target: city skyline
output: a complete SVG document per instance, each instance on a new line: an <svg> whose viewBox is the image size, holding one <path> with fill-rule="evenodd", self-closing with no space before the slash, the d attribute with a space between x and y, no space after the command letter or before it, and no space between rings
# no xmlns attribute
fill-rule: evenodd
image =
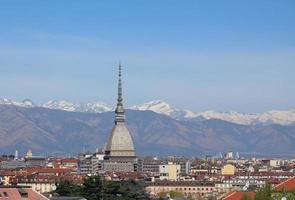
<svg viewBox="0 0 295 200"><path fill-rule="evenodd" d="M295 93L293 87L295 83L294 72L295 57L294 38L294 2L290 1L279 2L273 1L252 1L245 3L232 1L226 4L215 2L214 4L188 0L185 4L174 1L146 2L137 3L133 1L100 3L92 1L88 4L79 2L69 5L64 2L55 3L41 2L15 4L13 2L2 3L0 23L2 24L0 35L0 97L20 100L28 98L38 102L43 102L51 99L66 100L75 102L100 101L113 105L115 104L114 92L117 85L111 81L116 77L114 70L120 61L123 66L125 95L127 107L157 99L166 101L178 108L189 109L195 111L216 110L220 111L263 112L269 110L294 108Z"/></svg>

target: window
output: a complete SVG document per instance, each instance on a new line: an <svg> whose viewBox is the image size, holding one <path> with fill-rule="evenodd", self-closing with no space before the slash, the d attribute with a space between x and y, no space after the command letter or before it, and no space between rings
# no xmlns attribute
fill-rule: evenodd
<svg viewBox="0 0 295 200"><path fill-rule="evenodd" d="M8 193L7 192L3 192L4 197L8 197Z"/></svg>

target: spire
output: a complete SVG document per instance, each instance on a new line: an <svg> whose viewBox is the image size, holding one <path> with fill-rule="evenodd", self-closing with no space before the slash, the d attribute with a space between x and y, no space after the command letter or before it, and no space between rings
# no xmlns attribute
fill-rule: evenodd
<svg viewBox="0 0 295 200"><path fill-rule="evenodd" d="M125 119L124 108L123 108L122 87L122 79L121 81L122 73L122 68L120 63L119 65L119 72L118 87L118 91L117 106L115 112L116 116L115 114L115 124L122 123L124 123Z"/></svg>
<svg viewBox="0 0 295 200"><path fill-rule="evenodd" d="M122 74L121 70L122 70L121 64L119 64L119 73L118 88L118 94L117 105L121 104L123 103L122 92L122 79L121 81Z"/></svg>

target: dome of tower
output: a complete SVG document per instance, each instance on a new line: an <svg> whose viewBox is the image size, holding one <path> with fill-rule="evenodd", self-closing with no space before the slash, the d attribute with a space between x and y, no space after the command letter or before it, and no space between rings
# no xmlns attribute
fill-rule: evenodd
<svg viewBox="0 0 295 200"><path fill-rule="evenodd" d="M110 156L135 156L134 150L134 146L132 138L127 128L124 123L119 123L115 125L112 131L106 149L106 151L112 152Z"/></svg>

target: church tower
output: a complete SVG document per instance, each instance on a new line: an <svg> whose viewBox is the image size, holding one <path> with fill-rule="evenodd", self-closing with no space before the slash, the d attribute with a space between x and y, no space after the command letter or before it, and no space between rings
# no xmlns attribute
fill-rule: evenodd
<svg viewBox="0 0 295 200"><path fill-rule="evenodd" d="M133 141L128 129L125 125L125 113L123 105L122 79L122 68L120 64L119 67L118 93L117 104L115 112L115 119L113 128L106 147L103 167L105 171L118 171L131 172L136 170L136 159Z"/></svg>

